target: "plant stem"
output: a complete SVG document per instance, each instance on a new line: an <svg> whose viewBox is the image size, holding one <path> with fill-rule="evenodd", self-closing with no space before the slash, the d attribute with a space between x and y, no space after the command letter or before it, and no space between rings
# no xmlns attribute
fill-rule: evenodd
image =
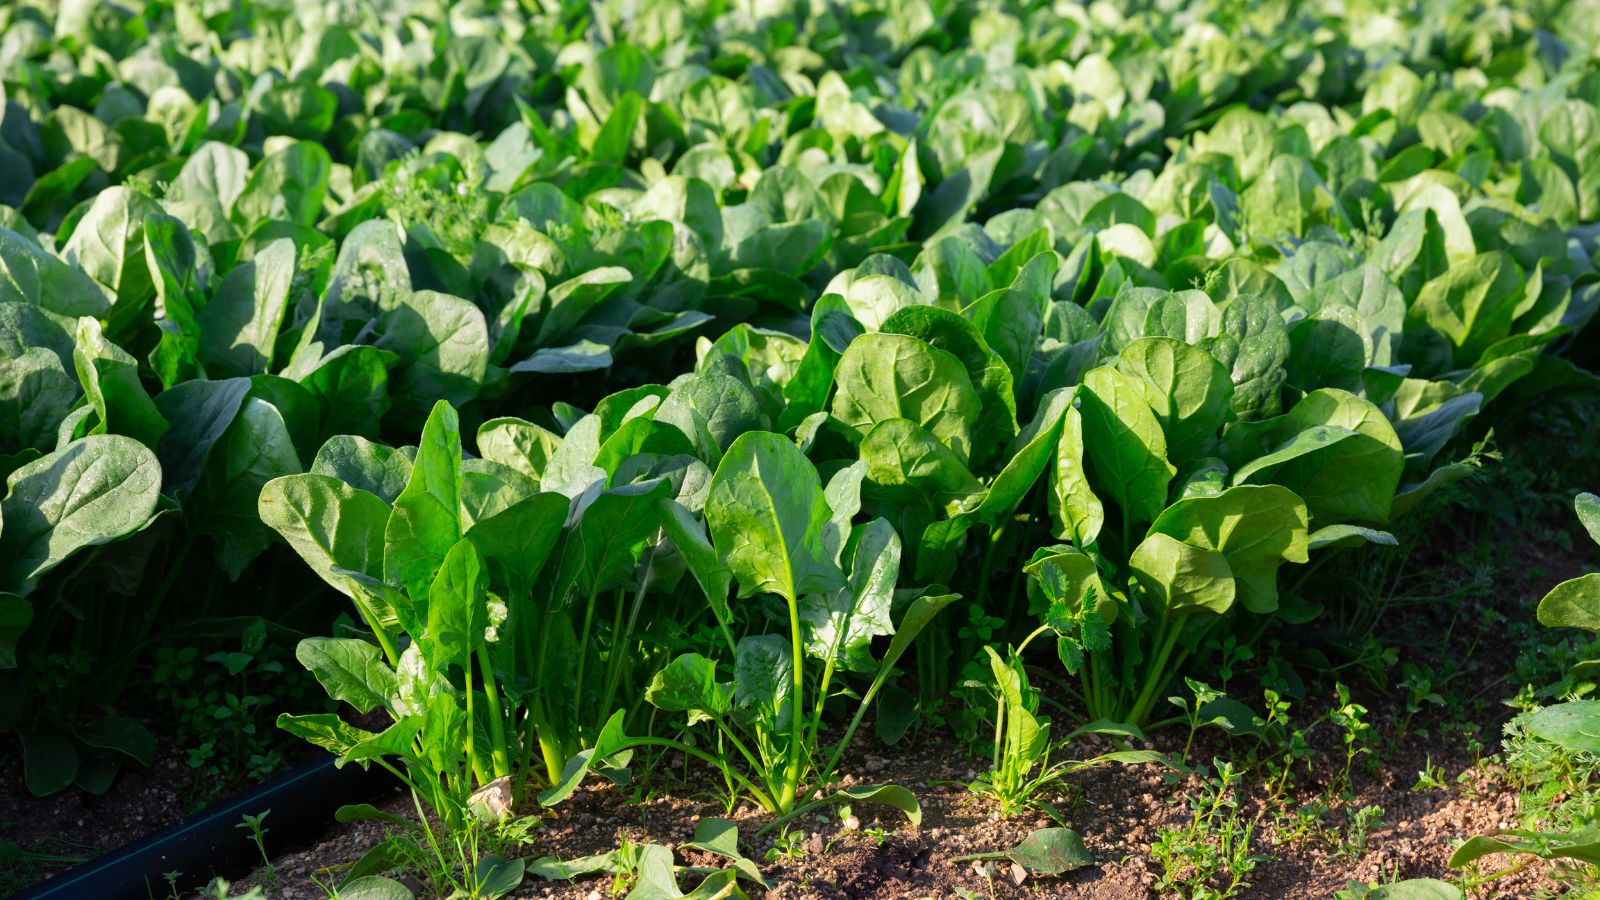
<svg viewBox="0 0 1600 900"><path fill-rule="evenodd" d="M477 756L475 750L475 744L476 722L474 710L474 695L476 691L474 687L472 655L469 651L463 661L465 672L466 710L465 749L469 771L479 775L479 782L482 783L481 773L476 773L477 765Z"/></svg>
<svg viewBox="0 0 1600 900"><path fill-rule="evenodd" d="M1031 641L1043 633L1052 629L1047 625L1041 625L1028 635L1015 650L1015 654L1019 657L1021 656Z"/></svg>
<svg viewBox="0 0 1600 900"><path fill-rule="evenodd" d="M801 774L801 752L805 729L803 713L803 651L797 599L790 599L788 605L792 659L792 707L790 745L788 749L788 760L781 792L778 797L779 811L787 813L792 810Z"/></svg>
<svg viewBox="0 0 1600 900"><path fill-rule="evenodd" d="M491 735L494 745L492 753L495 777L499 778L511 774L511 768L504 719L496 685L493 670L486 645L480 643L476 649L479 667L482 673L486 703L489 709Z"/></svg>
<svg viewBox="0 0 1600 900"><path fill-rule="evenodd" d="M726 761L705 751L671 739L654 737L635 737L624 740L618 746L618 750L639 746L657 746L675 750L705 761L735 780L748 791L762 808L771 812L779 811L772 798L747 778L729 767Z"/></svg>
<svg viewBox="0 0 1600 900"><path fill-rule="evenodd" d="M594 610L599 588L597 583L590 591L587 599L583 630L579 633L584 643L580 651L576 675L574 698L574 722L583 722L584 677L591 643Z"/></svg>
<svg viewBox="0 0 1600 900"><path fill-rule="evenodd" d="M1160 647L1156 658L1145 680L1144 686L1136 699L1129 716L1128 723L1136 725L1142 724L1153 706L1156 695L1169 679L1167 663L1182 632L1181 623L1174 623L1171 618L1164 618L1160 634Z"/></svg>
<svg viewBox="0 0 1600 900"><path fill-rule="evenodd" d="M623 644L630 642L636 626L643 599L650 583L651 567L657 545L653 543L645 552L643 562L643 573L629 612L625 629L621 632L614 631L612 652L612 657L608 661L608 671L602 702L598 710L603 716L609 713L621 675L622 663L625 655L622 651ZM660 541L660 533L658 529L656 540Z"/></svg>

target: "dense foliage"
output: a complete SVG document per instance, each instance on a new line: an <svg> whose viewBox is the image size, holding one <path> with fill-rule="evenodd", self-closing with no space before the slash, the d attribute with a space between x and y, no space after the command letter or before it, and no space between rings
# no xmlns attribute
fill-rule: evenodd
<svg viewBox="0 0 1600 900"><path fill-rule="evenodd" d="M995 735L996 776L1024 779L1052 741L1029 674L1059 680L1080 724L1123 736L1162 720L1173 683L1278 626L1313 623L1328 592L1315 567L1342 547L1395 542L1390 525L1466 471L1484 420L1594 380L1556 354L1600 309L1600 85L1594 3L1103 4L980 2L696 4L150 2L144 6L27 0L0 10L0 466L8 478L0 534L0 726L19 734L32 790L105 789L121 762L148 759L150 737L114 704L150 641L188 623L293 618L337 633L300 641L296 655L338 702L388 719L376 732L329 711L279 721L347 761L388 765L453 829L486 785L557 804L592 770L623 781L634 752L675 747L718 771L732 793L784 814L819 799L916 805L888 788L836 795L842 753L872 705L884 739L938 722ZM331 591L297 581L285 544Z"/></svg>

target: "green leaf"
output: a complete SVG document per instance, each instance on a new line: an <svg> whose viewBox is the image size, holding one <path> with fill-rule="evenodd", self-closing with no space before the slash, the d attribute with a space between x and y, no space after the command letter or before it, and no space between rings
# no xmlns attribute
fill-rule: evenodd
<svg viewBox="0 0 1600 900"><path fill-rule="evenodd" d="M1234 387L1227 370L1206 352L1194 346L1167 337L1150 337L1137 340L1124 349L1115 364L1117 371L1131 379L1160 423L1172 461L1179 466L1205 456L1228 416L1234 393Z"/></svg>
<svg viewBox="0 0 1600 900"><path fill-rule="evenodd" d="M1275 413L1279 410L1278 392L1286 379L1286 365L1291 349L1290 339L1282 318L1272 300L1263 296L1247 294L1236 298L1223 309L1222 330L1216 337L1201 342L1200 346L1231 372L1230 376L1235 388L1231 407L1240 417L1254 418Z"/></svg>
<svg viewBox="0 0 1600 900"><path fill-rule="evenodd" d="M738 845L738 828L731 820L711 817L697 821L692 841L681 846L685 849L695 849L721 856L732 861L734 870L742 877L770 890L776 885L764 877L757 866L740 852Z"/></svg>
<svg viewBox="0 0 1600 900"><path fill-rule="evenodd" d="M177 219L161 213L146 216L144 227L144 251L147 267L151 275L161 316L158 320L160 336L157 346L149 357L152 367L165 387L199 374L199 349L200 327L196 314L204 304L209 265L203 267L188 229Z"/></svg>
<svg viewBox="0 0 1600 900"><path fill-rule="evenodd" d="M1600 634L1600 573L1590 573L1562 582L1555 587L1540 601L1537 611L1537 617L1540 623L1552 627L1575 627Z"/></svg>
<svg viewBox="0 0 1600 900"><path fill-rule="evenodd" d="M1276 485L1233 487L1217 495L1183 499L1164 510L1152 525L1150 532L1168 535L1192 547L1222 552L1235 583L1234 598L1252 612L1267 613L1277 608L1277 571L1282 562L1304 563L1308 561L1308 524L1306 504L1290 491Z"/></svg>
<svg viewBox="0 0 1600 900"><path fill-rule="evenodd" d="M23 750L24 781L29 792L35 796L41 797L53 794L71 785L79 770L79 756L73 742L68 738L52 735L18 734Z"/></svg>
<svg viewBox="0 0 1600 900"><path fill-rule="evenodd" d="M913 826L920 826L922 816L920 804L913 792L901 786L891 785L859 785L839 790L819 798L798 809L793 813L768 824L757 834L764 833L798 815L823 806L834 805L852 806L857 803L887 806L902 811Z"/></svg>
<svg viewBox="0 0 1600 900"><path fill-rule="evenodd" d="M865 334L851 343L840 360L836 377L838 387L831 414L857 439L865 435L873 425L894 418L909 419L934 435L964 461L971 457L973 428L982 407L965 368L956 357L907 335Z"/></svg>
<svg viewBox="0 0 1600 900"><path fill-rule="evenodd" d="M850 568L846 585L832 592L806 595L800 602L799 615L803 624L804 648L807 653L828 664L835 664L849 671L872 672L876 665L869 652L873 637L894 633L890 612L900 566L900 539L888 522L880 518L852 531L845 552Z"/></svg>
<svg viewBox="0 0 1600 900"><path fill-rule="evenodd" d="M378 436L380 423L391 406L388 371L396 359L394 354L369 346L341 346L320 360L312 370L301 378L301 383L320 401L323 411L321 432L355 434L370 438Z"/></svg>
<svg viewBox="0 0 1600 900"><path fill-rule="evenodd" d="M487 640L485 631L488 625L486 572L482 558L471 541L462 538L446 553L428 590L426 629L419 643L423 656L442 674L450 664L468 670L470 655Z"/></svg>
<svg viewBox="0 0 1600 900"><path fill-rule="evenodd" d="M1320 528L1310 534L1306 548L1310 550L1357 547L1369 543L1380 546L1399 546L1398 540L1392 533L1362 526L1346 524L1336 524Z"/></svg>
<svg viewBox="0 0 1600 900"><path fill-rule="evenodd" d="M481 310L468 300L435 291L418 291L395 298L378 323L382 336L373 346L394 353L400 363L390 375L392 395L397 412L411 419L422 418L431 404L442 401L458 407L477 397L487 374L490 348L487 322Z"/></svg>
<svg viewBox="0 0 1600 900"><path fill-rule="evenodd" d="M211 376L241 376L267 373L273 368L274 348L286 311L297 264L296 247L290 239L280 239L270 244L251 259L240 263L224 277L211 299L196 313L199 332L199 358Z"/></svg>
<svg viewBox="0 0 1600 900"><path fill-rule="evenodd" d="M244 231L264 219L283 219L308 226L315 224L322 211L323 202L328 192L332 162L327 150L322 145L306 141L298 141L268 156L256 165L234 203L229 217Z"/></svg>
<svg viewBox="0 0 1600 900"><path fill-rule="evenodd" d="M636 870L637 880L632 890L626 895L625 900L712 900L733 895L736 890L733 884L737 874L732 870L724 870L710 874L692 891L687 894L683 893L677 884L672 851L662 846L647 844L640 848Z"/></svg>
<svg viewBox="0 0 1600 900"><path fill-rule="evenodd" d="M1578 700L1541 708L1527 715L1523 721L1529 734L1556 744L1566 750L1591 754L1600 753L1600 700Z"/></svg>
<svg viewBox="0 0 1600 900"><path fill-rule="evenodd" d="M716 662L697 653L687 653L675 657L653 677L645 693L645 699L659 710L689 713L690 724L707 719L720 719L725 717L731 709L732 698L727 686L716 682Z"/></svg>
<svg viewBox="0 0 1600 900"><path fill-rule="evenodd" d="M1195 547L1163 533L1151 533L1133 552L1128 564L1138 582L1168 614L1207 611L1218 614L1226 612L1235 602L1237 585L1226 556L1218 550Z"/></svg>
<svg viewBox="0 0 1600 900"><path fill-rule="evenodd" d="M493 581L514 598L528 597L558 542L570 505L568 497L553 493L537 493L523 499L493 516L475 522L466 535L484 556Z"/></svg>
<svg viewBox="0 0 1600 900"><path fill-rule="evenodd" d="M31 347L18 356L0 357L0 447L19 452L32 449L41 451L53 448L56 442L58 428L70 413L81 395L80 385L66 370L57 356L47 347Z"/></svg>
<svg viewBox="0 0 1600 900"><path fill-rule="evenodd" d="M556 784L538 795L539 803L546 807L552 807L562 802L577 788L593 766L619 755L616 748L627 739L623 727L623 710L617 710L606 722L596 737L593 747L580 752L567 761Z"/></svg>
<svg viewBox="0 0 1600 900"><path fill-rule="evenodd" d="M1011 374L1013 385L1023 382L1043 325L1046 297L1011 288L1002 288L985 295L962 311L962 315L971 320L983 336L986 343L1003 359ZM1055 258L1053 252L1043 255L1053 269Z"/></svg>
<svg viewBox="0 0 1600 900"><path fill-rule="evenodd" d="M660 527L658 502L671 494L671 483L662 479L654 479L601 492L582 512L578 522L568 530L557 552L558 565L553 584L552 602L559 603L590 596L631 576L639 563L645 547Z"/></svg>
<svg viewBox="0 0 1600 900"><path fill-rule="evenodd" d="M181 383L163 392L155 398L155 405L165 419L172 423L155 448L165 473L162 492L180 501L187 497L204 473L212 450L228 431L251 389L253 383L247 378L232 378L218 381L190 381Z"/></svg>
<svg viewBox="0 0 1600 900"><path fill-rule="evenodd" d="M87 746L117 752L142 766L148 767L154 763L157 748L155 737L137 720L123 716L104 715L76 728L74 732L78 739Z"/></svg>
<svg viewBox="0 0 1600 900"><path fill-rule="evenodd" d="M412 597L425 596L444 558L463 536L460 496L462 457L457 413L449 404L441 400L435 406L422 432L418 451L406 487L395 501L384 531L384 575L390 581L404 587Z"/></svg>
<svg viewBox="0 0 1600 900"><path fill-rule="evenodd" d="M360 803L341 805L335 812L335 821L344 824L368 821L381 822L407 827L413 824L410 820L398 815L384 811L369 803Z"/></svg>
<svg viewBox="0 0 1600 900"><path fill-rule="evenodd" d="M0 583L13 594L26 595L42 576L81 549L118 540L142 528L155 512L162 470L153 453L134 439L118 435L90 435L16 469L7 480L8 492L0 506L4 526L0 533L0 555L4 560Z"/></svg>
<svg viewBox="0 0 1600 900"><path fill-rule="evenodd" d="M535 342L540 348L553 346L576 327L584 317L632 280L632 275L627 269L615 266L597 268L563 282L550 289L547 301L549 309L540 323Z"/></svg>
<svg viewBox="0 0 1600 900"><path fill-rule="evenodd" d="M156 447L170 426L141 384L135 359L105 337L98 322L86 317L79 320L74 342L73 358L78 378L98 422L96 432L119 434L134 438L149 447Z"/></svg>
<svg viewBox="0 0 1600 900"><path fill-rule="evenodd" d="M619 849L605 853L566 860L558 860L552 857L542 857L529 863L527 867L528 872L546 880L570 881L584 875L600 872L618 874L627 871Z"/></svg>
<svg viewBox="0 0 1600 900"><path fill-rule="evenodd" d="M89 276L115 295L115 301L106 315L106 329L113 340L120 340L148 321L148 312L154 289L143 251L143 227L146 216L162 213L159 203L124 186L114 186L100 192L74 227L62 250L62 257L71 260Z"/></svg>
<svg viewBox="0 0 1600 900"><path fill-rule="evenodd" d="M348 596L355 596L349 578L339 571L357 572L375 578L383 573L385 528L391 509L381 498L325 475L303 474L279 478L265 484L257 507L262 521L280 534L321 579Z"/></svg>
<svg viewBox="0 0 1600 900"><path fill-rule="evenodd" d="M827 552L823 537L832 516L815 469L794 444L782 436L765 432L752 432L739 437L724 456L712 480L705 510L714 546L739 583L741 598L764 592L777 593L794 604L802 595L832 591L846 584L844 576Z"/></svg>
<svg viewBox="0 0 1600 900"><path fill-rule="evenodd" d="M1600 864L1600 828L1591 825L1574 831L1564 832L1539 832L1520 830L1501 831L1494 836L1481 835L1470 838L1453 852L1448 863L1453 868L1464 868L1484 857L1493 854L1530 854L1544 860L1571 859L1591 865ZM1458 892L1453 897L1460 897L1459 889L1449 886Z"/></svg>
<svg viewBox="0 0 1600 900"><path fill-rule="evenodd" d="M983 412L972 427L972 465L983 467L1016 433L1016 384L1006 362L990 348L975 324L957 313L933 306L915 305L900 309L884 320L880 331L916 337L933 348L946 351L961 361L976 392Z"/></svg>
<svg viewBox="0 0 1600 900"><path fill-rule="evenodd" d="M1524 295L1523 273L1509 255L1500 251L1489 251L1452 266L1445 273L1424 285L1408 312L1406 327L1409 347L1412 332L1431 329L1448 340L1452 349L1451 362L1456 366L1469 366L1475 363L1488 347L1510 335L1513 320Z"/></svg>
<svg viewBox="0 0 1600 900"><path fill-rule="evenodd" d="M660 522L664 533L685 563L689 571L701 588L721 623L732 622L732 615L728 602L729 591L733 581L733 572L723 562L707 537L705 528L688 510L669 497L659 501Z"/></svg>
<svg viewBox="0 0 1600 900"><path fill-rule="evenodd" d="M1037 829L1029 833L1020 844L1010 850L996 853L986 853L955 857L954 861L967 861L981 859L1008 858L1034 875L1055 876L1093 864L1093 857L1086 849L1080 836L1072 829L1056 827Z"/></svg>
<svg viewBox="0 0 1600 900"><path fill-rule="evenodd" d="M492 900L510 893L521 885L525 871L525 863L522 859L507 860L491 854L485 854L476 861L474 877L477 883L479 895L487 900Z"/></svg>
<svg viewBox="0 0 1600 900"><path fill-rule="evenodd" d="M1097 538L1104 522L1104 507L1092 489L1086 468L1083 417L1077 406L1069 404L1062 412L1061 428L1051 471L1050 488L1046 498L1055 536L1073 541L1078 546L1087 546ZM1047 397L1040 407L1047 410L1052 401Z"/></svg>
<svg viewBox="0 0 1600 900"><path fill-rule="evenodd" d="M1343 391L1321 389L1306 396L1285 415L1259 423L1240 423L1230 428L1224 440L1233 470L1232 483L1276 483L1288 488L1304 499L1313 521L1319 526L1350 520L1381 523L1387 521L1404 466L1400 440L1382 411L1368 402Z"/></svg>
<svg viewBox="0 0 1600 900"><path fill-rule="evenodd" d="M1584 492L1578 494L1574 499L1574 508L1581 523L1591 538L1595 543L1600 544L1600 496L1590 493Z"/></svg>
<svg viewBox="0 0 1600 900"><path fill-rule="evenodd" d="M384 663L377 647L358 639L310 637L303 640L296 647L296 656L300 663L314 675L332 699L350 704L360 713L365 714L378 707L389 707L391 698L397 695L399 682L395 672Z"/></svg>
<svg viewBox="0 0 1600 900"><path fill-rule="evenodd" d="M325 475L382 498L387 503L392 503L403 491L410 477L414 453L406 448L392 448L355 435L341 434L329 438L318 451L310 470L312 474Z"/></svg>
<svg viewBox="0 0 1600 900"><path fill-rule="evenodd" d="M380 875L366 875L340 885L337 895L343 900L413 900L414 894L401 883Z"/></svg>
<svg viewBox="0 0 1600 900"><path fill-rule="evenodd" d="M734 691L734 710L737 720L747 728L765 736L765 740L787 742L787 732L792 721L794 703L799 699L793 696L793 670L799 661L795 660L788 640L775 634L746 636L735 646Z"/></svg>
<svg viewBox="0 0 1600 900"><path fill-rule="evenodd" d="M61 260L9 228L0 228L0 268L6 273L0 279L0 301L26 304L68 318L104 316L110 307L110 299L105 290L81 270Z"/></svg>
<svg viewBox="0 0 1600 900"><path fill-rule="evenodd" d="M1108 367L1101 367L1088 372L1080 391L1084 444L1091 474L1121 509L1124 517L1134 523L1153 522L1165 506L1168 486L1176 470L1167 460L1167 443L1159 422L1137 384L1116 370Z"/></svg>
<svg viewBox="0 0 1600 900"><path fill-rule="evenodd" d="M920 505L940 515L954 515L969 507L971 499L982 492L982 486L967 468L959 456L925 429L907 419L890 419L876 424L861 442L860 455L866 466L866 478L881 495L906 503Z"/></svg>
<svg viewBox="0 0 1600 900"><path fill-rule="evenodd" d="M852 315L845 299L837 294L826 294L817 300L811 311L811 330L806 352L792 377L782 390L786 404L779 426L780 430L786 431L796 426L808 416L825 409L841 356L853 341L864 333L864 328Z"/></svg>
<svg viewBox="0 0 1600 900"><path fill-rule="evenodd" d="M482 457L516 469L533 478L539 479L550 459L562 442L559 436L533 423L511 417L487 420L479 428L476 436L478 451Z"/></svg>
<svg viewBox="0 0 1600 900"><path fill-rule="evenodd" d="M276 721L279 728L334 754L342 756L356 746L377 736L346 723L333 713L324 713L305 715L292 715L281 713Z"/></svg>
<svg viewBox="0 0 1600 900"><path fill-rule="evenodd" d="M210 456L192 499L195 527L218 540L218 556L232 577L272 543L272 531L259 520L258 499L265 484L275 478L301 472L301 463L288 427L278 407L264 400L248 397Z"/></svg>
<svg viewBox="0 0 1600 900"><path fill-rule="evenodd" d="M1074 392L1069 389L1057 389L1044 398L1033 420L1004 455L1009 458L986 492L975 513L976 517L994 531L1008 521L1043 473L1058 461L1062 431L1068 414L1072 415L1074 427L1082 427L1077 412L1072 406Z"/></svg>

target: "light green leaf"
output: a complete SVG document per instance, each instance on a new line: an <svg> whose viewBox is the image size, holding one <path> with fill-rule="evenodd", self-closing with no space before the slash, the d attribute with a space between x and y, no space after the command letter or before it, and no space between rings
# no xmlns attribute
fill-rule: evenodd
<svg viewBox="0 0 1600 900"><path fill-rule="evenodd" d="M780 435L754 431L738 438L726 453L713 478L705 509L713 544L738 581L741 598L764 592L774 592L795 603L804 595L834 590L846 584L844 576L828 553L822 536L832 518L816 470L794 444Z"/></svg>

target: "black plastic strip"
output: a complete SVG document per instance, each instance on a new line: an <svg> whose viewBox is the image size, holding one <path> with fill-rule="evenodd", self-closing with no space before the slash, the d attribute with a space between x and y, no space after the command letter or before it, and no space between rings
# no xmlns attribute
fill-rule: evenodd
<svg viewBox="0 0 1600 900"><path fill-rule="evenodd" d="M122 900L144 900L169 894L164 873L182 872L177 884L180 890L203 886L218 874L246 872L261 858L249 835L237 827L245 815L258 815L269 808L267 851L276 852L275 845L301 844L333 824L333 813L342 805L372 800L396 785L393 776L383 769L335 768L331 757L307 763L231 799L184 818L166 830L123 847L60 874L17 896L17 900Z"/></svg>

